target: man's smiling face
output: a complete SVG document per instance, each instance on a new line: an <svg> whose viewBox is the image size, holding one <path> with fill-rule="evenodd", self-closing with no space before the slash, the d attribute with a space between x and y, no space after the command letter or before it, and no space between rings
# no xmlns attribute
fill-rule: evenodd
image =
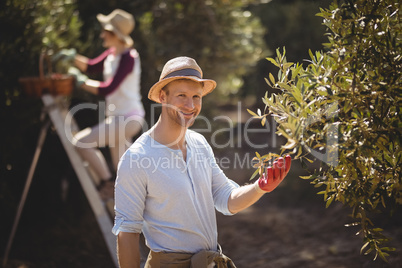
<svg viewBox="0 0 402 268"><path fill-rule="evenodd" d="M169 83L161 92L161 103L165 105L167 114L169 119L173 122L187 128L191 126L200 112L202 107L202 101L203 85L200 83L192 80L186 79L182 79L178 80L175 80Z"/></svg>

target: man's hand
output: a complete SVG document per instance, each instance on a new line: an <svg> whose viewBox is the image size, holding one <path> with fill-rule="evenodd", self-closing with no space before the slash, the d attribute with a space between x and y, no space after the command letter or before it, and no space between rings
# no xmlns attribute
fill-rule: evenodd
<svg viewBox="0 0 402 268"><path fill-rule="evenodd" d="M266 174L265 174L257 180L255 184L254 184L257 191L270 192L274 190L282 181L290 170L291 162L291 158L288 154L284 160L281 156L278 160L274 162L272 167L268 167L267 170Z"/></svg>

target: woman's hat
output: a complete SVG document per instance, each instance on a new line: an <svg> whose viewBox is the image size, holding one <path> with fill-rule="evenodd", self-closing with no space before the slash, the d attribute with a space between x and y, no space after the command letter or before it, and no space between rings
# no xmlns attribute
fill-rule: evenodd
<svg viewBox="0 0 402 268"><path fill-rule="evenodd" d="M104 30L110 31L114 33L129 46L133 46L133 39L128 35L134 30L135 24L134 17L129 13L121 9L117 9L108 15L98 14L96 19L100 22Z"/></svg>
<svg viewBox="0 0 402 268"><path fill-rule="evenodd" d="M159 94L163 87L169 83L175 80L182 79L187 79L203 83L203 92L202 97L208 94L214 90L216 86L216 82L214 80L206 79L202 79L203 73L201 69L194 59L187 57L181 56L183 57L177 57L170 60L164 65L159 81L153 85L149 91L148 98L160 104L159 98Z"/></svg>

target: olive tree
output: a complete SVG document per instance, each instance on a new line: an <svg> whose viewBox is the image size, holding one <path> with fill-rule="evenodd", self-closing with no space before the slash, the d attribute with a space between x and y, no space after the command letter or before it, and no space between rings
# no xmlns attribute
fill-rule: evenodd
<svg viewBox="0 0 402 268"><path fill-rule="evenodd" d="M306 164L320 162L320 167L310 171L310 175L301 177L322 189L318 194L322 194L327 207L334 201L338 201L351 207L354 220L349 226L358 226L364 239L361 251L367 254L374 251L376 255L385 260L393 248L383 245L390 239L371 221L373 212L384 212L402 205L402 150L401 146L402 114L402 92L401 17L400 2L396 0L349 0L338 3L334 1L328 9L322 9L317 15L322 17L328 30L327 34L329 42L325 44L326 52L310 52L310 58L307 64L287 62L285 47L282 52L278 48L276 58L267 59L280 70L277 76L270 74L266 81L272 88L278 89L281 93L263 96L263 101L266 107L264 112L251 113L265 123L267 115L273 116L278 124L278 133L286 138L287 142L282 148L282 153L287 152ZM260 160L258 165L260 173L265 162L273 155L257 156Z"/></svg>

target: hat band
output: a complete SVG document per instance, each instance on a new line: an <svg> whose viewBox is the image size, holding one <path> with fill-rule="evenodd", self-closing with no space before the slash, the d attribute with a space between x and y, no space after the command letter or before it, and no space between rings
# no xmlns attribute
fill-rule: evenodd
<svg viewBox="0 0 402 268"><path fill-rule="evenodd" d="M195 76L201 79L201 73L195 69L187 68L188 69L183 69L172 72L167 75L162 79L164 79L177 76Z"/></svg>

